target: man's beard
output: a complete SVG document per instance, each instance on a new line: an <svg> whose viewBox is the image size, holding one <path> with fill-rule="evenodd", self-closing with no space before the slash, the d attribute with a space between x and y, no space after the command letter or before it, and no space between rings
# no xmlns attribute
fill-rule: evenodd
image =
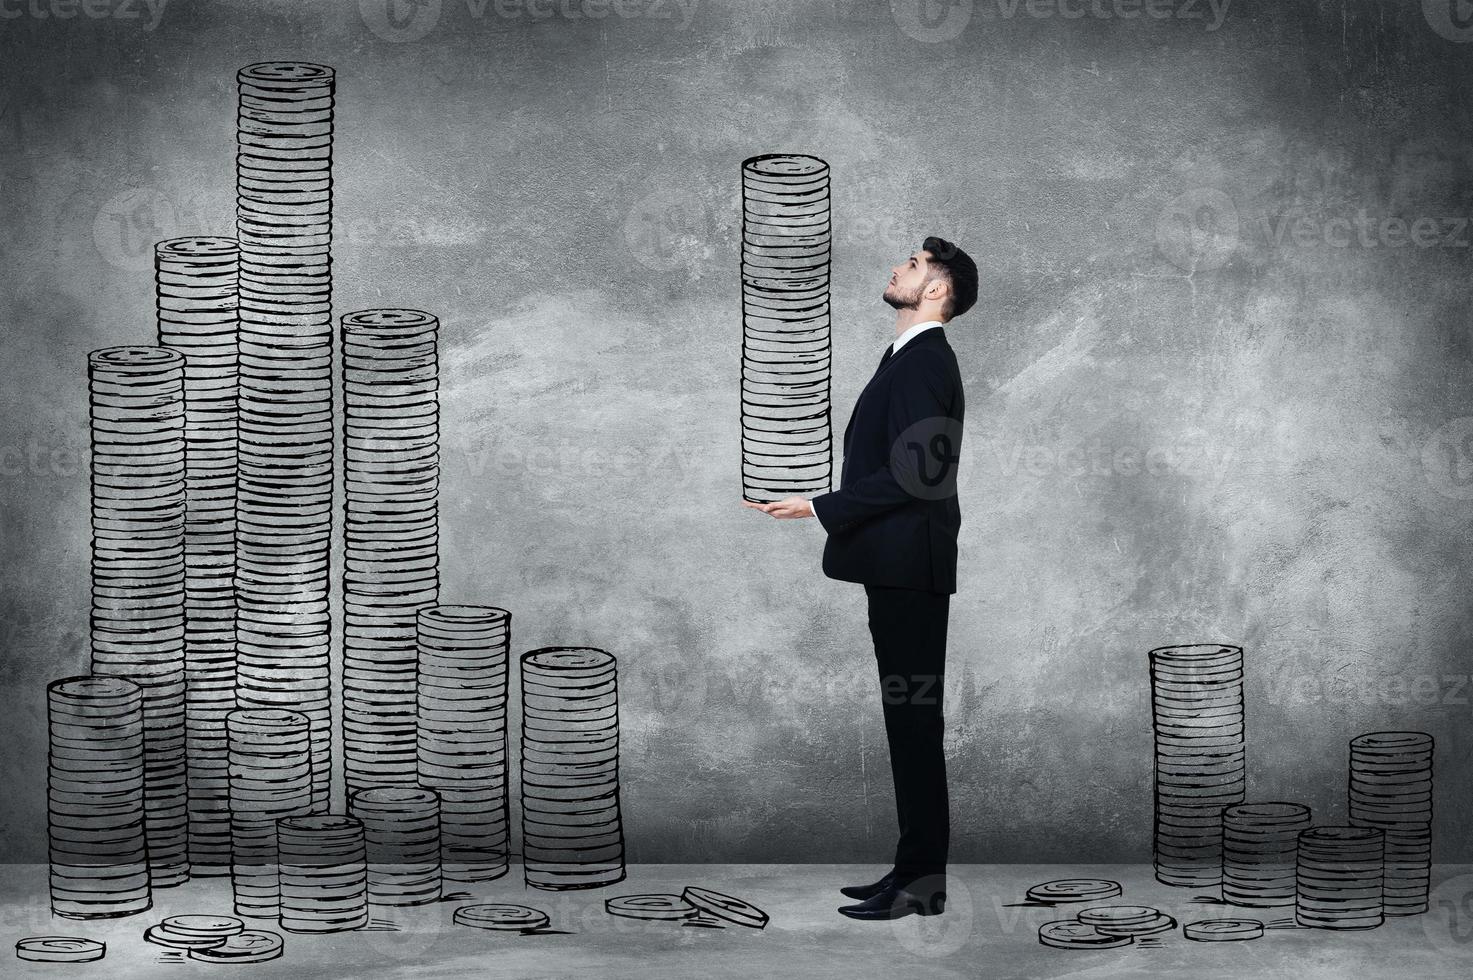
<svg viewBox="0 0 1473 980"><path fill-rule="evenodd" d="M901 292L898 286L893 288L887 287L881 299L896 310L907 309L914 310L918 308L922 298L924 287L918 287L908 294Z"/></svg>

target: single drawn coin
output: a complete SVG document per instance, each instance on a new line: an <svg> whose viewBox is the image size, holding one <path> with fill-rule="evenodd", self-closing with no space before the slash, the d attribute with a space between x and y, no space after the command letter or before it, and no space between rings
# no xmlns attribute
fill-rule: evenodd
<svg viewBox="0 0 1473 980"><path fill-rule="evenodd" d="M1094 901L1117 897L1122 894L1121 885L1116 881L1101 879L1074 878L1054 880L1035 885L1026 892L1027 900L1052 904Z"/></svg>
<svg viewBox="0 0 1473 980"><path fill-rule="evenodd" d="M1098 931L1094 927L1080 921L1071 919L1050 921L1042 924L1038 930L1039 941L1042 945L1063 949L1100 949L1121 947L1132 943L1133 939L1129 937L1107 935Z"/></svg>
<svg viewBox="0 0 1473 980"><path fill-rule="evenodd" d="M159 925L170 934L188 937L213 938L223 938L243 932L245 925L243 920L229 915L185 914L166 917Z"/></svg>
<svg viewBox="0 0 1473 980"><path fill-rule="evenodd" d="M224 942L217 946L190 949L186 955L191 959L208 962L252 963L268 961L280 957L283 952L283 940L279 934L266 931L246 930L226 938Z"/></svg>
<svg viewBox="0 0 1473 980"><path fill-rule="evenodd" d="M68 963L97 961L104 958L106 947L103 942L77 937L46 936L25 938L17 941L15 949L18 959L37 962Z"/></svg>
<svg viewBox="0 0 1473 980"><path fill-rule="evenodd" d="M648 920L676 920L687 919L697 915L697 908L680 896L671 894L651 894L620 896L606 900L605 909L608 914L630 918Z"/></svg>
<svg viewBox="0 0 1473 980"><path fill-rule="evenodd" d="M1261 921L1254 919L1206 919L1186 924L1183 928L1184 936L1190 940L1209 942L1236 941L1256 939L1264 936L1264 926Z"/></svg>
<svg viewBox="0 0 1473 980"><path fill-rule="evenodd" d="M696 908L725 920L749 927L760 929L765 927L769 920L768 913L738 898L696 886L687 886L680 897Z"/></svg>
<svg viewBox="0 0 1473 980"><path fill-rule="evenodd" d="M550 920L545 912L525 906L493 903L463 906L454 911L453 920L456 924L480 929L502 931L524 931L542 928L548 925Z"/></svg>

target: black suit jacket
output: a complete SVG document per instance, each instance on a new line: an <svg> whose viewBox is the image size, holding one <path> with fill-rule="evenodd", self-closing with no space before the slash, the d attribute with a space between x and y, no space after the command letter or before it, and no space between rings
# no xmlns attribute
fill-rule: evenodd
<svg viewBox="0 0 1473 980"><path fill-rule="evenodd" d="M813 497L814 512L828 534L823 555L823 573L839 580L952 594L956 592L957 541L961 518L956 486L965 398L957 361L942 327L932 327L914 336L880 367L857 399L844 438L844 456L839 490Z"/></svg>

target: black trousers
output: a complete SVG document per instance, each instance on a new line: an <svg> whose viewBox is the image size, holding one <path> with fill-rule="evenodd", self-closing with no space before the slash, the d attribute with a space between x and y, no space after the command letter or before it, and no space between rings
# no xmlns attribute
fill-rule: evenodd
<svg viewBox="0 0 1473 980"><path fill-rule="evenodd" d="M899 833L894 869L902 883L945 873L949 841L949 806L943 746L943 716L944 668L950 595L917 590L866 585L870 627L875 649L896 802Z"/></svg>

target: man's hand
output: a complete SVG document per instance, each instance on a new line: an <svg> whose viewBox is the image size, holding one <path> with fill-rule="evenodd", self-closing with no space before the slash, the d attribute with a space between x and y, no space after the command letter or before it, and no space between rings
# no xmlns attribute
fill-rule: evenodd
<svg viewBox="0 0 1473 980"><path fill-rule="evenodd" d="M759 503L743 500L743 506L759 510L775 518L786 519L806 518L814 516L807 499L799 496L793 496L778 501L767 503Z"/></svg>

